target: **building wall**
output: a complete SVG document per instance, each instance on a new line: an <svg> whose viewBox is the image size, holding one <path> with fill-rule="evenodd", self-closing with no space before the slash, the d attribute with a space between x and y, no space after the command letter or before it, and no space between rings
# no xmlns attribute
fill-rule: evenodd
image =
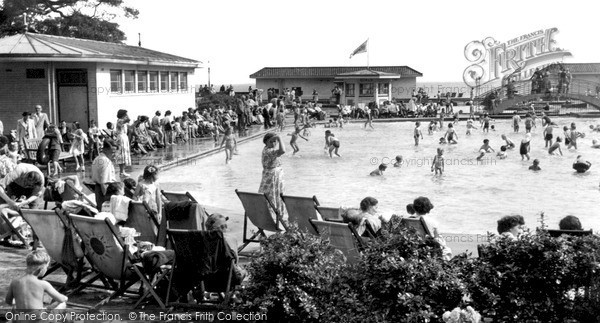
<svg viewBox="0 0 600 323"><path fill-rule="evenodd" d="M34 106L38 104L42 105L46 113L49 105L48 86L48 64L43 62L37 63L12 63L0 63L0 121L2 121L4 126L4 133L9 134L11 129L16 129L17 120L21 118L24 111L34 112ZM26 71L29 68L44 69L46 73L45 78L41 79L26 79Z"/></svg>
<svg viewBox="0 0 600 323"><path fill-rule="evenodd" d="M174 115L179 115L190 107L195 108L195 92L190 82L192 78L195 69L158 66L115 64L98 63L96 69L98 110L96 118L100 127L104 128L107 122L115 122L118 109L124 109L128 110L129 117L133 120L139 115L145 115L152 117L158 109L163 113L167 110L171 110ZM188 87L187 91L178 92L154 93L110 93L110 69L146 71L153 71L188 72Z"/></svg>

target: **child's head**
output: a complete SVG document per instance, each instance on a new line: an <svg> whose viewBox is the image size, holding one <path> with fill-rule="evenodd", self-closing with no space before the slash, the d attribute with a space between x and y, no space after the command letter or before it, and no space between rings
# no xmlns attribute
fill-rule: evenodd
<svg viewBox="0 0 600 323"><path fill-rule="evenodd" d="M443 137L440 137L439 142L441 143L445 143L446 141L447 140Z"/></svg>
<svg viewBox="0 0 600 323"><path fill-rule="evenodd" d="M571 129L576 129L576 125L573 121L573 123L571 123Z"/></svg>
<svg viewBox="0 0 600 323"><path fill-rule="evenodd" d="M209 215L207 220L206 221L205 225L207 230L212 230L224 232L226 231L228 227L227 225L228 217L226 217L218 213L214 213L214 214Z"/></svg>
<svg viewBox="0 0 600 323"><path fill-rule="evenodd" d="M453 124L451 123L449 123L448 126L448 128L453 128Z"/></svg>
<svg viewBox="0 0 600 323"><path fill-rule="evenodd" d="M330 135L331 133L331 131L330 130L326 130L325 133L326 135Z"/></svg>
<svg viewBox="0 0 600 323"><path fill-rule="evenodd" d="M439 155L443 155L443 151L445 151L441 148L437 148L437 154Z"/></svg>
<svg viewBox="0 0 600 323"><path fill-rule="evenodd" d="M418 127L419 127L421 123L418 121L414 124Z"/></svg>
<svg viewBox="0 0 600 323"><path fill-rule="evenodd" d="M487 145L489 144L489 139L484 139L483 142L486 146Z"/></svg>
<svg viewBox="0 0 600 323"><path fill-rule="evenodd" d="M407 213L411 215L415 214L415 210L413 204L407 204L406 207Z"/></svg>
<svg viewBox="0 0 600 323"><path fill-rule="evenodd" d="M401 155L397 155L395 158L397 162L402 162L403 158Z"/></svg>
<svg viewBox="0 0 600 323"><path fill-rule="evenodd" d="M27 267L26 272L33 275L38 276L43 276L45 273L48 265L50 261L50 256L44 251L40 250L36 250L29 253L26 257L26 263Z"/></svg>
<svg viewBox="0 0 600 323"><path fill-rule="evenodd" d="M565 125L563 128L563 131L567 131L568 129L567 125L566 127Z"/></svg>
<svg viewBox="0 0 600 323"><path fill-rule="evenodd" d="M561 137L557 137L556 140L556 142L562 142L562 138Z"/></svg>
<svg viewBox="0 0 600 323"><path fill-rule="evenodd" d="M113 129L113 123L111 122L109 122L106 124L107 128L108 129Z"/></svg>
<svg viewBox="0 0 600 323"><path fill-rule="evenodd" d="M536 166L540 164L538 163L540 163L538 159L534 159L533 161L533 165Z"/></svg>
<svg viewBox="0 0 600 323"><path fill-rule="evenodd" d="M125 189L132 190L134 190L135 189L137 185L136 181L132 178L127 178L123 180L123 182Z"/></svg>
<svg viewBox="0 0 600 323"><path fill-rule="evenodd" d="M228 127L225 132L226 135L231 135L232 133L232 128L230 127Z"/></svg>
<svg viewBox="0 0 600 323"><path fill-rule="evenodd" d="M387 165L386 165L382 163L382 164L379 165L378 169L381 171L385 171L387 169Z"/></svg>
<svg viewBox="0 0 600 323"><path fill-rule="evenodd" d="M108 201L112 195L124 195L124 192L123 183L119 182L112 182L107 185L106 193L105 196Z"/></svg>
<svg viewBox="0 0 600 323"><path fill-rule="evenodd" d="M502 145L504 146L501 146L500 150L503 152L505 152L507 149L506 145Z"/></svg>
<svg viewBox="0 0 600 323"><path fill-rule="evenodd" d="M494 130L495 130L495 126L493 125L491 125L491 129Z"/></svg>

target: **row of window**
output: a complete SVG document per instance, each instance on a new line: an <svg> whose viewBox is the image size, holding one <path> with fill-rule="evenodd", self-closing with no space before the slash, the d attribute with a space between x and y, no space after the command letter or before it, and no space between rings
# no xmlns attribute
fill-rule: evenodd
<svg viewBox="0 0 600 323"><path fill-rule="evenodd" d="M359 86L359 96L370 96L374 95L374 83L360 83ZM378 95L385 95L389 94L389 83L378 83ZM355 94L355 84L351 83L346 83L346 97L353 97Z"/></svg>
<svg viewBox="0 0 600 323"><path fill-rule="evenodd" d="M187 72L149 71L121 70L110 70L111 93L140 93L163 92L183 92L187 91Z"/></svg>

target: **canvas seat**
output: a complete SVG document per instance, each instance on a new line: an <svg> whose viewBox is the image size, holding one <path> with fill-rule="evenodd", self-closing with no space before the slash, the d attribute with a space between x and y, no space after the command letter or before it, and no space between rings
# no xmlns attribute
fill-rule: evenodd
<svg viewBox="0 0 600 323"><path fill-rule="evenodd" d="M564 230L552 229L548 229L547 231L550 236L555 237L560 237L561 235L578 236L584 236L591 235L593 234L593 230Z"/></svg>
<svg viewBox="0 0 600 323"><path fill-rule="evenodd" d="M414 230L416 234L420 236L422 238L426 238L424 237L429 236L433 237L433 236L430 230L423 217L418 217L420 218L402 218L401 223L404 226L409 229L410 229Z"/></svg>
<svg viewBox="0 0 600 323"><path fill-rule="evenodd" d="M189 192L169 192L162 190L161 189L161 193L168 201L173 202L187 201L198 202Z"/></svg>
<svg viewBox="0 0 600 323"><path fill-rule="evenodd" d="M322 220L315 207L319 205L319 203L316 196L310 197L303 197L284 195L282 194L281 196L288 214L288 222L293 222L297 224L299 231L308 232L317 236L318 234L308 219Z"/></svg>
<svg viewBox="0 0 600 323"><path fill-rule="evenodd" d="M353 263L359 259L361 250L365 244L364 240L360 237L354 228L351 223L342 223L330 221L320 221L311 219L310 222L321 237L329 240L331 246L341 251L346 258L348 262Z"/></svg>
<svg viewBox="0 0 600 323"><path fill-rule="evenodd" d="M281 221L281 216L276 208L272 204L264 193L241 192L236 189L235 191L244 208L244 217L243 244L238 249L238 253L242 251L249 243L254 242L258 243L262 239L267 237L265 232L280 232L284 230L280 227L280 223L284 229L287 229L286 225ZM248 220L259 230L249 238L247 238ZM272 214L275 214L275 220L272 215Z"/></svg>
<svg viewBox="0 0 600 323"><path fill-rule="evenodd" d="M123 225L124 227L135 228L140 235L137 239L139 241L146 241L158 245L159 222L156 218L146 202L142 201L131 201L129 204L127 219Z"/></svg>
<svg viewBox="0 0 600 323"><path fill-rule="evenodd" d="M316 205L315 208L318 212L323 220L342 220L341 213L341 209L338 207L328 207L320 206Z"/></svg>
<svg viewBox="0 0 600 323"><path fill-rule="evenodd" d="M175 252L174 268L171 273L169 292L167 299L171 298L171 293L176 294L179 301L172 303L168 303L168 306L190 306L186 302L190 290L199 304L211 303L215 305L224 305L228 303L234 283L234 269L236 258L226 241L221 231L179 230L168 230L168 235ZM203 298L207 294L216 293L224 296L217 299Z"/></svg>
<svg viewBox="0 0 600 323"><path fill-rule="evenodd" d="M113 299L126 293L130 287L139 282L141 283L140 290L143 288L151 295L161 308L165 309L165 303L154 291L155 284L151 284L143 271L141 263L134 261L136 260L129 250L129 246L125 244L120 236L117 228L107 219L102 220L94 218L75 215L69 215L76 229L84 244L84 252L86 257L90 263L104 279L118 281L114 292L100 302L94 305L93 309L108 303ZM143 299L145 294L139 293Z"/></svg>

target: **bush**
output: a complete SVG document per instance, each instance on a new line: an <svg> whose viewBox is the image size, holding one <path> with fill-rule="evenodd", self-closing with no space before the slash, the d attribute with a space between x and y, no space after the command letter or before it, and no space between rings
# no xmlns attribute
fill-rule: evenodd
<svg viewBox="0 0 600 323"><path fill-rule="evenodd" d="M518 242L502 239L483 247L481 256L471 262L463 262L465 274L464 278L472 297L474 307L482 312L485 317L492 317L496 321L509 322L566 322L573 320L584 322L597 322L599 305L597 289L593 279L598 270L598 253L600 249L600 240L597 236L553 238L543 231L539 231L534 235L525 235ZM590 292L584 293L587 288Z"/></svg>

